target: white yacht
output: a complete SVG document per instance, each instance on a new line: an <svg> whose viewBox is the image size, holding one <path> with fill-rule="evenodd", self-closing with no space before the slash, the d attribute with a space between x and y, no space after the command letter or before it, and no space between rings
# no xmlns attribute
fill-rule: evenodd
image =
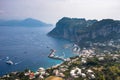
<svg viewBox="0 0 120 80"><path fill-rule="evenodd" d="M5 62L7 63L5 64L13 65L14 64L11 60L9 60Z"/></svg>

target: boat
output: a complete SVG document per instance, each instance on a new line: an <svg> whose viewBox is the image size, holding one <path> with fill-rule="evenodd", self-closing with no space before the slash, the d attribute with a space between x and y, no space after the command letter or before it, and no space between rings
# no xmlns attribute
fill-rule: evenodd
<svg viewBox="0 0 120 80"><path fill-rule="evenodd" d="M73 50L73 52L77 51L77 47L74 47Z"/></svg>
<svg viewBox="0 0 120 80"><path fill-rule="evenodd" d="M5 62L7 63L5 64L11 65L15 64L10 60L9 60Z"/></svg>

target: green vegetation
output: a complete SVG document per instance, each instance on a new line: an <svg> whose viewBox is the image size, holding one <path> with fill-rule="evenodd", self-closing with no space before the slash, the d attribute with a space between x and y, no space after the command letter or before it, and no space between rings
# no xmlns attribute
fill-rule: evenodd
<svg viewBox="0 0 120 80"><path fill-rule="evenodd" d="M104 19L99 21L95 20L86 20L83 18L77 19L79 18L73 18L63 17L63 18L59 20L56 24L56 26L53 30L48 33L48 35L59 38L62 38L67 39L71 41L80 42L79 45L80 43L79 47L80 46L83 44L84 44L84 46L86 41L97 42L103 42L113 39L120 39L120 21L112 20L114 19Z"/></svg>
<svg viewBox="0 0 120 80"><path fill-rule="evenodd" d="M64 80L64 79L67 80L120 80L120 54L118 53L114 53L116 54L107 54L103 55L105 54L99 55L92 55L92 57L85 57L82 56L78 57L80 56L72 57L71 56L70 61L66 61L59 65L55 67L51 67L51 68L45 70L46 73L49 73L49 75L42 75L45 77L43 78L44 79L40 78L41 73L38 75L33 75L35 76L31 79L33 80L46 80L47 77L47 80L50 80L48 79L52 76L55 76L54 79L55 77L60 79L60 78ZM24 75L30 71L28 70L26 70L22 72L13 72L7 75L0 78L0 80L16 80L14 79L21 80L28 80L30 79L30 75ZM83 74L86 76L78 75L78 77L71 76L71 71L77 69L75 68L81 69L81 73L85 73ZM83 63L82 60L82 59L87 61L85 62L87 63ZM79 73L77 72L79 71L75 71L75 74ZM64 75L59 75L59 73L61 73ZM91 73L88 73L88 69L89 71Z"/></svg>

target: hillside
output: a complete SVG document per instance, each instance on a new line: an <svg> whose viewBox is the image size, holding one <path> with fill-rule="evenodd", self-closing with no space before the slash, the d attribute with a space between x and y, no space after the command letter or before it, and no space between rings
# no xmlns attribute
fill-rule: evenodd
<svg viewBox="0 0 120 80"><path fill-rule="evenodd" d="M52 67L47 69L41 68L40 68L35 72L34 72L30 70L26 70L22 72L13 72L9 74L5 75L2 77L0 77L0 80L120 80L120 54L118 53L116 54L103 54L99 55L93 54L83 54L80 56L72 57L68 59L70 60L63 62L63 63Z"/></svg>
<svg viewBox="0 0 120 80"><path fill-rule="evenodd" d="M111 19L104 19L99 21L95 20L87 20L83 18L77 19L79 18L73 18L63 17L63 18L59 20L56 24L56 26L53 30L48 33L48 35L54 37L67 39L71 41L78 42L76 43L82 44L88 41L93 42L103 42L113 40L120 39L120 21Z"/></svg>

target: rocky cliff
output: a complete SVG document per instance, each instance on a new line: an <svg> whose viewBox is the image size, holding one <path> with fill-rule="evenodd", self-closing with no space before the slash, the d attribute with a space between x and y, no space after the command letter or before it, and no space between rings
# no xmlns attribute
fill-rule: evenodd
<svg viewBox="0 0 120 80"><path fill-rule="evenodd" d="M99 21L95 20L87 20L83 18L77 19L79 18L73 18L63 17L63 18L59 20L56 24L56 26L53 30L48 33L48 35L59 38L62 38L77 42L81 42L83 43L87 41L92 41L96 42L98 41L102 42L113 39L120 39L120 21L111 19L104 19Z"/></svg>

